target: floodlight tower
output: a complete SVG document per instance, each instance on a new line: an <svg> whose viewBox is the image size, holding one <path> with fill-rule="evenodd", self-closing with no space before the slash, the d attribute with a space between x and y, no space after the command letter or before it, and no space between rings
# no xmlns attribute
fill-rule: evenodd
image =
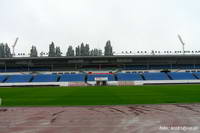
<svg viewBox="0 0 200 133"><path fill-rule="evenodd" d="M184 55L185 53L185 43L184 43L182 38L178 33L178 38L182 45L183 53Z"/></svg>
<svg viewBox="0 0 200 133"><path fill-rule="evenodd" d="M12 51L13 49L12 54L14 57L15 55L15 48L19 38L17 37L13 45L12 46Z"/></svg>

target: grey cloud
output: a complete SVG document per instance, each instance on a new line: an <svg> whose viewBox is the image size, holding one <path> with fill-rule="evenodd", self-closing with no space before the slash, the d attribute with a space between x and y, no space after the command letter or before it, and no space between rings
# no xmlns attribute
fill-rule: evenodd
<svg viewBox="0 0 200 133"><path fill-rule="evenodd" d="M200 18L199 14L200 10L198 6L200 2L197 0L119 0L44 0L0 0L0 36L1 40L0 41L7 42L11 45L16 37L19 36L20 40L16 49L19 52L23 51L28 52L31 45L35 45L42 51L46 51L50 42L53 41L62 48L64 53L68 45L77 45L82 42L86 42L90 44L94 47L103 48L107 40L111 39L114 49L118 52L125 50L153 50L151 49L166 50L181 49L181 46L176 36L178 32L182 35L187 44L186 49L200 49L200 45L198 44L200 40L198 36L200 32L199 21L200 23Z"/></svg>

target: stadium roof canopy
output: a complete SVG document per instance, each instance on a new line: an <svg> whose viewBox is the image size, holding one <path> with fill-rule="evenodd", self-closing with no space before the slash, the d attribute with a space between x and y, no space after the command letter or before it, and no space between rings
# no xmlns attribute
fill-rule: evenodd
<svg viewBox="0 0 200 133"><path fill-rule="evenodd" d="M56 70L56 69L60 70L61 69L75 69L95 67L102 67L100 68L107 67L120 67L128 65L176 65L189 64L200 65L200 55L134 55L130 56L83 56L63 57L24 57L4 58L0 58L0 68L16 68L43 67Z"/></svg>

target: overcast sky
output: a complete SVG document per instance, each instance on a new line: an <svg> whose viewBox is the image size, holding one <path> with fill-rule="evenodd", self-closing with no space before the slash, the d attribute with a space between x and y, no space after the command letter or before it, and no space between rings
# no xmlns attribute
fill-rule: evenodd
<svg viewBox="0 0 200 133"><path fill-rule="evenodd" d="M133 51L140 50L181 50L181 45L177 37L178 32L181 35L186 44L186 50L200 50L200 0L0 0L0 42L7 42L11 46L14 42L15 38L20 37L16 49L17 52L28 52L31 46L36 45L39 51L48 51L48 46L53 40L65 53L68 45L78 46L81 42L89 43L91 47L103 48L107 40L111 40L114 50L118 52L133 50Z"/></svg>

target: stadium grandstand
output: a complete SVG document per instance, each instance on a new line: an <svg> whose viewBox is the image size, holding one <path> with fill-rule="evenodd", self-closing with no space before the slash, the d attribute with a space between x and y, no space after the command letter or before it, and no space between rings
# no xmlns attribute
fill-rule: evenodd
<svg viewBox="0 0 200 133"><path fill-rule="evenodd" d="M200 55L137 55L133 55L131 56L85 56L63 57L26 57L4 58L0 58L0 82L0 86L27 86L48 85L63 86L104 85L122 85L153 84L192 83L199 83L200 75Z"/></svg>

